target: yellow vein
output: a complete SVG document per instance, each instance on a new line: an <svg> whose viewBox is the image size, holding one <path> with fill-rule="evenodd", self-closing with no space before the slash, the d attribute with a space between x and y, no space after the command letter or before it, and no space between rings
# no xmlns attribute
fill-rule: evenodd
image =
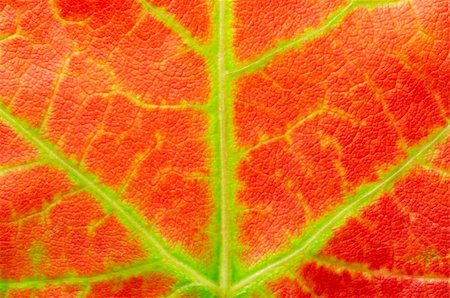
<svg viewBox="0 0 450 298"><path fill-rule="evenodd" d="M179 104L153 104L145 102L142 97L133 93L128 91L124 91L116 89L106 94L107 95L115 95L113 94L121 95L125 97L132 103L136 106L145 110L150 110L148 111L157 110L197 110L201 111L205 110L206 106L202 104L183 102Z"/></svg>
<svg viewBox="0 0 450 298"><path fill-rule="evenodd" d="M156 237L150 233L145 222L141 220L139 215L123 203L112 190L98 182L96 177L80 169L75 163L71 161L51 143L44 139L32 128L18 117L12 115L4 105L0 103L0 118L11 127L20 135L35 146L41 153L49 158L58 167L66 171L75 183L86 188L92 195L111 207L121 221L133 232L139 233L142 238L146 240L145 243L160 254L164 258L165 263L176 269L181 271L191 279L199 282L212 289L216 289L216 285L208 278L187 264L184 263L170 253Z"/></svg>
<svg viewBox="0 0 450 298"><path fill-rule="evenodd" d="M450 170L447 170L434 165L433 164L421 163L422 168L426 170L434 172L444 177L450 177Z"/></svg>
<svg viewBox="0 0 450 298"><path fill-rule="evenodd" d="M25 163L7 165L3 167L0 167L0 177L8 173L13 172L17 172L27 170L44 165L48 163L48 161L42 159L38 159L36 160L31 160Z"/></svg>
<svg viewBox="0 0 450 298"><path fill-rule="evenodd" d="M44 114L43 119L39 127L40 127L41 130L45 130L47 126L50 119L53 102L56 96L59 91L63 78L67 73L71 60L74 54L74 52L71 53L64 58L60 68L57 73L55 81L50 93L46 102L46 110Z"/></svg>
<svg viewBox="0 0 450 298"><path fill-rule="evenodd" d="M114 269L110 271L99 274L93 275L82 276L70 275L62 276L58 278L27 278L18 281L14 280L0 280L0 288L28 289L31 288L42 288L49 285L86 284L103 281L116 277L126 277L136 275L140 273L148 272L153 263L149 260L145 262L141 261L137 263Z"/></svg>
<svg viewBox="0 0 450 298"><path fill-rule="evenodd" d="M363 194L355 200L349 200L349 203L343 205L339 212L328 217L325 222L317 222L304 230L312 231L311 236L304 241L302 245L291 252L282 258L273 262L244 278L231 287L234 294L253 282L261 280L270 277L270 273L276 270L280 267L296 259L300 256L313 245L315 241L319 241L324 234L340 226L345 222L344 219L356 211L360 210L371 197L394 180L398 176L408 168L421 156L432 147L443 137L447 135L450 130L450 123L447 126L416 152L407 159L401 166L388 176L376 183Z"/></svg>
<svg viewBox="0 0 450 298"><path fill-rule="evenodd" d="M154 104L145 102L145 101L140 94L137 94L131 91L126 90L114 70L106 63L102 61L88 58L88 60L107 73L110 78L114 84L110 91L101 93L99 91L95 94L100 94L105 96L116 95L120 95L128 99L132 103L136 106L145 110L153 111L154 110L186 110L190 109L203 111L205 109L205 105L198 103L190 103L185 100L177 104L172 104L162 103Z"/></svg>
<svg viewBox="0 0 450 298"><path fill-rule="evenodd" d="M360 273L367 276L371 278L378 277L387 277L399 279L414 280L425 282L450 282L449 278L445 277L438 277L426 275L419 276L417 275L412 275L384 270L372 270L368 269L366 264L355 263L351 263L343 261L338 259L323 257L318 257L313 255L309 255L308 258L312 260L317 264L331 267L335 268L340 271L342 270L346 270L353 274Z"/></svg>
<svg viewBox="0 0 450 298"><path fill-rule="evenodd" d="M204 57L208 57L209 53L204 46L200 44L198 40L191 35L193 34L177 21L175 16L169 13L163 8L161 8L149 3L147 0L137 0L141 5L145 11L149 12L153 17L179 36L185 44L189 46L193 50Z"/></svg>
<svg viewBox="0 0 450 298"><path fill-rule="evenodd" d="M65 198L72 195L79 193L83 191L82 189L76 189L63 194L59 194L55 195L52 201L48 203L47 203L43 206L41 206L41 209L20 217L15 218L12 220L7 221L3 221L3 223L17 223L22 226L23 222L23 221L40 216L44 216L48 214L50 210L51 210L56 206Z"/></svg>
<svg viewBox="0 0 450 298"><path fill-rule="evenodd" d="M248 156L251 152L255 151L260 148L267 145L280 140L288 140L290 143L291 141L289 137L295 130L308 121L313 119L328 112L325 108L320 108L318 109L313 111L309 114L302 118L298 120L290 127L286 130L286 132L280 135L274 136L259 142L255 145L247 149L242 153L243 157Z"/></svg>
<svg viewBox="0 0 450 298"><path fill-rule="evenodd" d="M12 38L18 36L18 34L16 33L0 33L0 41L1 41Z"/></svg>

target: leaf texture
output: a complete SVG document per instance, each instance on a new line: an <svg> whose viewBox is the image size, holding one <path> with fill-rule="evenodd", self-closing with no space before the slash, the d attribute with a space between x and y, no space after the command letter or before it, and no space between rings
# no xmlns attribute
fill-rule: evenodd
<svg viewBox="0 0 450 298"><path fill-rule="evenodd" d="M447 297L450 293L450 55L450 18L447 0L399 0L267 1L247 0L121 0L0 0L0 297Z"/></svg>

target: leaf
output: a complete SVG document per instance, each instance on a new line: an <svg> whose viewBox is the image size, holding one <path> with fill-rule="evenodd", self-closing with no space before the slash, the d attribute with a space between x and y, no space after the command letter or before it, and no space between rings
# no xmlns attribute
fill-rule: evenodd
<svg viewBox="0 0 450 298"><path fill-rule="evenodd" d="M450 105L449 14L446 1L411 0L255 1L98 0L0 1L0 297L420 297L444 297L450 293L449 199L450 195Z"/></svg>

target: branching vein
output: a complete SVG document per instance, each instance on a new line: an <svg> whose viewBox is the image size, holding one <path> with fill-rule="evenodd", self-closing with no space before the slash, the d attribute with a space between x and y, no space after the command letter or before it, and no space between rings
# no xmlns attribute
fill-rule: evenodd
<svg viewBox="0 0 450 298"><path fill-rule="evenodd" d="M144 10L149 12L153 17L162 23L168 28L170 29L180 37L186 45L199 54L208 58L209 54L205 46L201 45L197 39L193 37L190 31L188 30L176 20L175 16L167 12L165 9L157 7L151 4L146 0L138 0L142 6Z"/></svg>
<svg viewBox="0 0 450 298"><path fill-rule="evenodd" d="M98 182L98 178L86 172L69 159L52 144L40 136L39 133L29 126L26 122L15 116L2 104L0 106L0 118L12 128L21 136L33 145L56 166L68 173L73 182L80 186L82 186L96 198L98 198L106 207L110 207L123 224L128 227L130 231L137 233L146 246L152 250L158 252L163 258L166 264L183 273L191 279L199 282L212 289L216 288L215 284L202 274L170 253L163 243L153 233L149 231L147 225L140 215L122 202L118 196L110 189L106 186Z"/></svg>
<svg viewBox="0 0 450 298"><path fill-rule="evenodd" d="M289 253L283 257L268 263L262 268L249 275L238 282L232 287L232 291L235 293L241 290L253 282L263 280L271 276L277 270L281 267L289 263L296 261L307 252L311 253L312 248L314 245L314 250L318 250L323 243L331 236L333 230L345 223L345 219L359 212L366 205L376 199L376 195L387 186L413 166L419 158L449 133L450 129L450 123L436 135L432 136L430 140L422 145L421 147L410 150L408 158L385 177L377 182L373 184L362 193L353 198L348 199L332 213L318 221L313 223L304 229L303 237L298 241L299 245Z"/></svg>

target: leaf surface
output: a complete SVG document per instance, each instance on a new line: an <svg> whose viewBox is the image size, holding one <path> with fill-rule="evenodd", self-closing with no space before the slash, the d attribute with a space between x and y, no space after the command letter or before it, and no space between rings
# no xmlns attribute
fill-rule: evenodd
<svg viewBox="0 0 450 298"><path fill-rule="evenodd" d="M450 59L450 19L447 1L397 0L273 1L90 0L0 1L0 295L6 297L446 297L450 292L450 221L450 137Z"/></svg>

